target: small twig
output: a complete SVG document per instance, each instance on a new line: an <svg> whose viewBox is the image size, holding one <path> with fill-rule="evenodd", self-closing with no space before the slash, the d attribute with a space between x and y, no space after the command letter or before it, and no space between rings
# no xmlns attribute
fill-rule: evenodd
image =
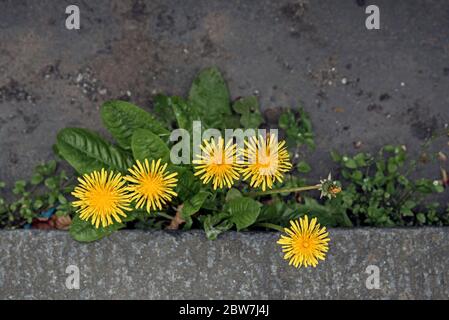
<svg viewBox="0 0 449 320"><path fill-rule="evenodd" d="M171 230L178 230L180 225L184 223L185 223L185 221L181 216L182 209L184 205L185 204L181 204L177 207L176 212L176 214L172 219L169 226L168 225L166 229Z"/></svg>

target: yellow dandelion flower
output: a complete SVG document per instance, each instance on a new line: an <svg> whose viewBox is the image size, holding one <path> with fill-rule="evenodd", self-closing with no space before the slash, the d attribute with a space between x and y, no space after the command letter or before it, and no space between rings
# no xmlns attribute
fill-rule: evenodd
<svg viewBox="0 0 449 320"><path fill-rule="evenodd" d="M177 196L177 193L173 190L176 186L177 181L176 172L172 173L166 170L168 164L161 165L161 158L157 162L153 160L149 163L148 159L145 159L143 164L138 159L136 163L138 164L127 170L132 174L124 177L125 180L129 182L127 189L131 194L131 201L136 201L135 209L145 208L148 213L152 210L161 210L163 205L164 205L171 201L172 196Z"/></svg>
<svg viewBox="0 0 449 320"><path fill-rule="evenodd" d="M213 189L222 188L226 185L229 189L234 183L234 181L239 179L239 166L236 162L237 146L230 140L225 146L224 141L220 136L217 144L213 138L211 142L204 140L202 146L201 144L202 155L196 155L197 159L192 161L195 166L195 176L201 175L200 179L206 184L212 180Z"/></svg>
<svg viewBox="0 0 449 320"><path fill-rule="evenodd" d="M270 190L276 180L282 182L284 172L288 172L292 168L292 164L290 163L288 151L286 150L285 141L277 142L275 135L271 135L266 138L259 136L259 138L253 137L245 142L246 148L240 152L243 156L243 167L241 171L244 181L251 177L250 185L255 188L261 186L264 192L268 186Z"/></svg>
<svg viewBox="0 0 449 320"><path fill-rule="evenodd" d="M91 219L92 224L98 229L100 221L103 228L114 223L112 217L118 222L122 221L120 216L124 217L128 216L123 212L132 210L129 206L130 202L129 197L124 186L125 182L120 173L114 174L113 171L108 172L102 168L101 172L95 171L90 174L85 174L82 178L78 178L79 184L71 194L80 200L72 202L73 207L79 207L78 212L82 220L87 220Z"/></svg>
<svg viewBox="0 0 449 320"><path fill-rule="evenodd" d="M310 222L308 216L306 215L298 221L290 221L291 227L289 228L284 228L284 230L287 234L287 236L281 234L281 238L276 242L282 246L282 249L285 254L283 259L290 260L289 265L293 264L297 268L302 266L306 267L311 266L316 267L318 260L325 260L325 254L328 250L329 235L325 227L321 227L317 222L317 218L313 218Z"/></svg>

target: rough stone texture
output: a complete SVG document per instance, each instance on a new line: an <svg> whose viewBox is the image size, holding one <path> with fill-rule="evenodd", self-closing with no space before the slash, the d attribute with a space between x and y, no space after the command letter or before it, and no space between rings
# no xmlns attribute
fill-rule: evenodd
<svg viewBox="0 0 449 320"><path fill-rule="evenodd" d="M314 165L311 177L324 177L332 166L328 151L333 148L349 152L373 150L386 143L405 144L414 153L426 137L449 122L448 104L449 70L449 2L438 0L376 0L381 10L381 31L368 31L365 27L365 1L253 0L249 1L183 0L116 0L76 1L81 10L81 31L65 30L65 7L73 1L47 0L0 1L0 151L0 179L8 181L29 176L32 168L39 160L50 160L57 130L67 126L80 126L96 129L102 127L98 109L102 102L114 98L128 99L147 109L151 108L153 95L158 92L185 95L195 74L204 67L216 65L224 72L233 98L258 93L265 113L275 118L274 107L302 104L311 114L317 136L317 151L308 158ZM425 174L435 178L439 177L439 167L430 165ZM353 142L362 141L360 150L354 150ZM435 148L447 148L445 140L439 142Z"/></svg>
<svg viewBox="0 0 449 320"><path fill-rule="evenodd" d="M276 243L278 233L227 233L215 241L208 241L202 232L151 232L121 231L108 238L92 244L81 244L74 241L65 232L21 231L0 232L0 299L7 299L234 299L449 299L449 228L422 228L418 229L330 229L330 251L326 260L315 269L295 269L282 259L281 250ZM67 275L65 271L68 265L76 265L80 268L81 290L67 290L65 284ZM368 274L364 272L370 264L380 267L380 289L367 290L365 283Z"/></svg>

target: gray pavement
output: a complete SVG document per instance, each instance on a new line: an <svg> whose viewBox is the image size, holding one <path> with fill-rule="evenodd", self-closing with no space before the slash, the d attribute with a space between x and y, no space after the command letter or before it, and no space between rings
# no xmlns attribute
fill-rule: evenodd
<svg viewBox="0 0 449 320"><path fill-rule="evenodd" d="M282 257L281 248L275 243L280 235L276 233L226 233L215 241L208 241L202 232L162 232L120 231L108 238L91 244L80 244L71 239L68 233L53 231L0 231L0 299L216 299L449 299L449 274L447 268L449 261L449 228L373 229L350 229L330 229L330 249L326 260L315 268L299 269L290 266ZM66 288L66 279L74 273L66 274L66 268L72 265L79 269L80 289L70 290ZM379 272L379 285L377 290L372 275L377 267Z"/></svg>

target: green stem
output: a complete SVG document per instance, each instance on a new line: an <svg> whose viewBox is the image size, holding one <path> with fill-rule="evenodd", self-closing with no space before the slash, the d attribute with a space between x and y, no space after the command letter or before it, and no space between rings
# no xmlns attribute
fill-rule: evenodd
<svg viewBox="0 0 449 320"><path fill-rule="evenodd" d="M157 215L168 219L171 220L174 218L174 217L167 214L163 212L157 212Z"/></svg>
<svg viewBox="0 0 449 320"><path fill-rule="evenodd" d="M275 230L280 232L284 232L284 228L283 228L280 226L275 224L269 223L257 223L256 226L261 227L263 227Z"/></svg>
<svg viewBox="0 0 449 320"><path fill-rule="evenodd" d="M266 195L282 193L287 193L300 192L312 190L318 190L321 186L320 184L316 184L318 185L302 187L288 188L275 189L266 191L258 192L250 192L248 195L252 197L262 196Z"/></svg>

